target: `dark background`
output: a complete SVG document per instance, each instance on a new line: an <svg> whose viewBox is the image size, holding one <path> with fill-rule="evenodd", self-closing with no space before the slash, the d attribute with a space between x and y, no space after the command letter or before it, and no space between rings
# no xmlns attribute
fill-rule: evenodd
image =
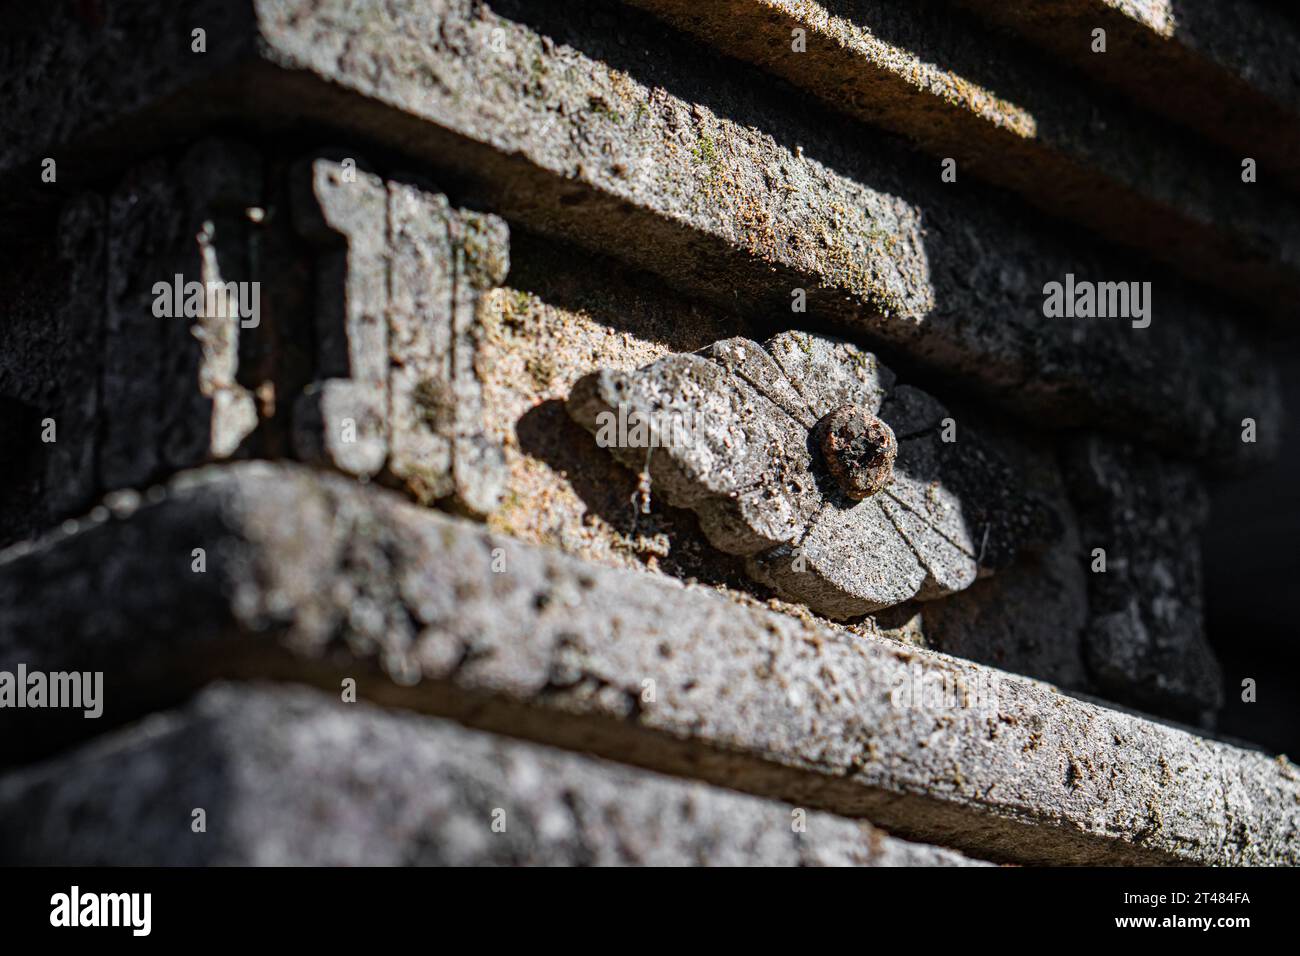
<svg viewBox="0 0 1300 956"><path fill-rule="evenodd" d="M1282 439L1277 460L1244 478L1214 482L1211 513L1204 539L1206 629L1224 670L1225 704L1220 717L1220 731L1295 757L1300 757L1300 646L1297 642L1296 603L1300 596L1296 545L1300 540L1300 352L1289 342L1277 356L1287 416L1283 423L1258 423L1260 429L1282 428ZM1243 703L1241 681L1247 677L1256 680L1256 703Z"/></svg>

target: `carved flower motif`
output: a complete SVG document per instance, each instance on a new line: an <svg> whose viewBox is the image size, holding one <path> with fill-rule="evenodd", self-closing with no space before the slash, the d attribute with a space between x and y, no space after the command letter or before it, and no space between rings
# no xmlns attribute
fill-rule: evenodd
<svg viewBox="0 0 1300 956"><path fill-rule="evenodd" d="M913 599L926 600L954 593L1011 559L1017 546L1042 539L1055 522L1042 505L1018 491L1013 471L966 429L960 431L941 404L917 388L895 384L895 376L871 354L846 341L802 332L785 332L761 344L740 337L717 342L694 354L673 354L633 372L601 370L578 381L567 404L570 416L596 435L611 418L646 423L637 441L610 441L609 450L630 469L648 472L651 489L673 505L694 510L709 541L721 550L746 557L749 574L784 596L831 617L849 618Z"/></svg>

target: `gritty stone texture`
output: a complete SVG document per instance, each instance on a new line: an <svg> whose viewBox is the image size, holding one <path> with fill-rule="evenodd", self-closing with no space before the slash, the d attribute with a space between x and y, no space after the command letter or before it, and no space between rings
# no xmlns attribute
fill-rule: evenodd
<svg viewBox="0 0 1300 956"><path fill-rule="evenodd" d="M183 294L179 313L171 291L179 274L181 284L245 282L254 276L255 229L246 212L259 204L262 192L260 156L235 142L207 140L194 145L177 160L157 158L130 170L106 197L87 192L63 204L53 245L35 244L31 266L15 270L5 279L10 291L0 362L0 401L11 402L15 460L8 480L17 492L14 510L0 512L0 535L6 540L81 512L102 492L144 485L178 469L236 455L260 421L252 392L240 380L241 318L215 295L198 302L196 314L184 314L188 294ZM160 310L157 283L168 288Z"/></svg>
<svg viewBox="0 0 1300 956"><path fill-rule="evenodd" d="M1073 507L1069 504L1065 483L1054 445L1019 434L1010 436L985 417L976 420L981 436L1005 456L1025 484L1051 505L1062 523L1060 535L1044 551L1022 555L995 574L946 599L923 603L918 609L925 645L934 649L1077 690L1091 690L1082 657L1082 637L1088 617L1087 567Z"/></svg>
<svg viewBox="0 0 1300 956"><path fill-rule="evenodd" d="M148 109L200 80L206 81L235 68L253 54L252 9L245 3L226 0L189 0L185 4L142 2L84 3L72 5L6 4L0 43L0 99L6 106L0 117L0 169L19 171L5 197L19 210L38 211L63 190L79 191L113 167L132 162L151 151L181 141L166 122L150 120L126 136L112 128L116 118ZM184 107L192 123L190 139L221 113L218 96L212 95L189 100ZM191 30L203 23L209 42L206 54L191 52ZM43 158L56 159L58 178L54 185L41 180ZM4 223L25 233L26 218L20 215Z"/></svg>
<svg viewBox="0 0 1300 956"><path fill-rule="evenodd" d="M400 486L423 503L441 501L471 514L488 514L501 499L505 474L501 449L484 437L482 391L475 362L480 343L479 299L503 279L509 260L507 229L496 216L452 209L441 193L358 170L355 183L343 178L341 161L319 157L284 170L285 161L233 141L207 140L191 146L177 160L160 156L130 170L104 197L91 192L64 203L57 242L36 245L30 264L3 279L13 310L0 334L0 397L10 441L0 522L0 542L13 540L85 511L104 492L143 488L186 467L233 457L300 457ZM234 297L207 295L192 316L189 283L240 291ZM257 283L258 315L242 317L235 306L252 302L249 283ZM180 276L180 312L171 291Z"/></svg>
<svg viewBox="0 0 1300 956"><path fill-rule="evenodd" d="M1023 544L1046 544L1056 521L1045 506L1019 489L1012 470L972 435L958 435L956 423L935 399L909 386L894 387L895 376L872 355L847 342L808 333L781 333L762 345L740 337L714 343L697 354L668 356L634 373L597 372L577 382L567 405L570 414L622 463L647 473L650 492L661 492L672 505L695 510L707 537L720 550L748 557L749 573L784 596L834 618L854 617L915 598L926 600L955 593L1008 560ZM870 480L881 486L879 496L846 495L825 453L826 431L847 409L847 415L880 416L897 459ZM610 427L619 421L655 424L646 436Z"/></svg>
<svg viewBox="0 0 1300 956"><path fill-rule="evenodd" d="M233 454L259 421L253 398L237 381L241 321L236 309L221 309L212 297L205 298L200 316L178 315L173 295L166 298L166 316L158 316L158 282L173 287L178 274L183 285L251 281L249 209L260 204L262 192L260 156L231 142L208 141L192 148L175 168L159 158L132 170L109 197L106 326L98 463L103 488L137 487L177 469Z"/></svg>
<svg viewBox="0 0 1300 956"><path fill-rule="evenodd" d="M742 583L748 580L737 561L715 551L700 534L693 512L667 507L660 496L651 496L649 513L638 506L636 477L619 465L565 414L564 401L578 378L603 366L631 370L675 351L692 351L740 330L739 319L672 295L659 284L608 259L589 259L573 248L516 234L508 286L484 297L481 349L477 361L483 383L486 434L505 450L509 479L503 504L488 520L488 527L524 541L554 547L599 563L660 571L684 578Z"/></svg>
<svg viewBox="0 0 1300 956"><path fill-rule="evenodd" d="M384 179L357 168L355 158L320 158L304 162L295 172L295 221L300 234L317 245L319 380L304 391L295 422L297 452L307 459L326 461L345 472L366 478L385 471L422 503L448 499L473 514L488 514L500 503L505 475L502 451L484 437L481 387L474 365L479 340L478 303L482 293L500 284L509 268L508 229L496 216L453 210L445 196L407 183Z"/></svg>
<svg viewBox="0 0 1300 956"><path fill-rule="evenodd" d="M0 667L22 661L45 670L106 667L105 721L129 720L155 696L175 695L207 676L294 675L337 693L341 677L356 676L364 694L378 700L820 809L868 818L899 836L946 845L989 859L1063 863L1163 862L1294 865L1300 861L1300 775L1290 763L1065 696L1047 685L940 655L743 607L709 593L527 547L344 479L291 466L241 463L182 476L162 502L6 554L0 561ZM15 710L22 718L2 743L10 752L49 739L56 714ZM950 706L916 692L926 681L946 681L966 706ZM208 573L191 574L189 550L198 539L208 546ZM654 682L655 700L642 701L647 679ZM71 733L94 730L78 719ZM982 706L969 705L982 687Z"/></svg>
<svg viewBox="0 0 1300 956"><path fill-rule="evenodd" d="M588 257L569 247L522 233L515 233L509 286L485 295L481 312L482 343L476 362L483 379L486 434L505 449L509 478L503 505L486 519L489 527L519 540L549 546L596 563L664 574L719 590L732 600L777 609L796 616L811 616L806 605L783 602L745 572L742 559L719 551L708 543L693 512L668 505L660 494L643 494L638 475L621 466L566 414L564 401L578 378L603 367L630 371L674 352L696 350L742 329L737 317L676 296L648 275L638 274L613 260ZM828 626L913 641L916 629L868 617Z"/></svg>
<svg viewBox="0 0 1300 956"><path fill-rule="evenodd" d="M875 0L817 3L810 0L725 0L704 4L686 0L632 0L637 4L728 54L753 62L859 119L903 135L936 157L955 160L958 176L976 176L1011 189L1046 211L1085 225L1114 243L1137 248L1194 278L1253 301L1260 311L1291 314L1300 282L1300 206L1269 185L1234 182L1218 156L1212 158L1178 129L1082 87L1073 79L943 2L882 3ZM1052 21L1053 40L1087 47L1091 31L1072 33ZM805 50L792 52L792 30L804 30ZM1140 67L1129 61L1122 70L1130 76L1145 76L1145 58ZM1288 121L1285 136L1294 138L1300 130L1300 114ZM1246 155L1256 155L1257 137L1239 143ZM1292 28L1285 38L1300 53Z"/></svg>
<svg viewBox="0 0 1300 956"><path fill-rule="evenodd" d="M5 317L0 326L0 541L8 540L87 509L97 489L96 447L103 326L86 320L103 312L106 241L104 204L99 196L87 195L69 202L59 215L57 245L36 244L25 255L13 257L0 280L0 301L5 302ZM55 442L45 442L50 426Z"/></svg>
<svg viewBox="0 0 1300 956"><path fill-rule="evenodd" d="M317 244L317 330L319 379L299 398L295 418L295 446L301 457L322 460L350 474L367 478L379 472L388 456L388 274L387 270L388 194L383 180L362 170L321 159L307 162L294 176L303 194L294 196L294 223L304 238Z"/></svg>
<svg viewBox="0 0 1300 956"><path fill-rule="evenodd" d="M1273 371L1226 315L1167 277L1154 276L1155 319L1140 331L1119 320L1043 321L1042 286L1069 273L1099 281L1130 276L1129 261L1054 231L977 189L949 190L908 152L863 129L848 129L795 96L620 6L598 3L537 5L501 0L491 7L465 0L357 5L338 0L255 0L257 52L236 72L213 60L212 78L189 89L205 108L187 114L183 95L156 106L173 136L218 112L275 119L287 116L334 124L452 171L499 213L543 232L616 255L714 303L768 317L789 308L792 288L807 289L809 318L876 336L930 368L978 387L1027 416L1055 425L1100 424L1229 464L1268 454L1268 445L1237 442L1234 427L1246 415L1263 421L1277 410ZM153 130L159 117L128 110L85 120ZM99 55L110 56L122 37L105 30ZM20 125L11 137L23 144L40 140Z"/></svg>
<svg viewBox="0 0 1300 956"><path fill-rule="evenodd" d="M1194 468L1128 445L1090 436L1075 444L1068 469L1081 527L1086 561L1091 569L1095 547L1105 550L1105 573L1088 573L1090 619L1086 633L1085 660L1100 692L1114 700L1210 725L1223 700L1222 674L1203 631L1201 535L1208 517L1208 496Z"/></svg>
<svg viewBox="0 0 1300 956"><path fill-rule="evenodd" d="M486 432L506 450L510 478L503 506L486 520L490 528L525 542L557 548L592 562L653 572L720 589L729 598L799 617L812 617L806 605L782 601L746 573L743 560L710 546L693 512L668 505L660 493L641 494L640 477L620 465L563 411L577 379L601 368L630 372L675 352L695 351L740 332L736 318L672 294L657 282L606 259L590 259L563 245L516 233L508 287L485 297L484 342L478 361L484 377ZM996 575L944 600L841 622L818 618L822 626L937 648L1071 688L1088 688L1079 647L1088 604L1073 517L1051 449L1027 452L1022 431L997 430L998 416L979 416L974 402L960 399L952 406L959 420L998 440L997 450L1065 523L1067 533L1041 554L1023 553ZM760 379L780 392L793 389L786 377Z"/></svg>
<svg viewBox="0 0 1300 956"><path fill-rule="evenodd" d="M220 685L205 690L182 709L161 714L39 766L0 779L0 861L6 865L162 865L317 866L468 865L985 866L954 851L895 839L868 824L459 727L451 722L389 712L295 687ZM206 833L191 832L193 808L206 810ZM493 832L494 813L505 822L504 832Z"/></svg>
<svg viewBox="0 0 1300 956"><path fill-rule="evenodd" d="M1232 155L1252 156L1276 170L1292 188L1300 186L1300 77L1282 65L1300 61L1300 30L1286 12L1254 0L1203 0L1177 3L1161 0L960 0L966 7L995 22L1011 27L1056 57L1115 88L1145 108L1168 116L1233 150ZM1107 54L1092 53L1092 30L1099 27L1107 31Z"/></svg>
<svg viewBox="0 0 1300 956"><path fill-rule="evenodd" d="M47 354L47 360L57 354L71 374L65 373L59 385L59 402L45 405L45 411L53 414L59 440L52 445L41 488L47 516L69 515L88 504L95 485L95 438L99 413L98 354L102 339L85 328L85 317L101 310L105 257L104 207L98 197L86 196L67 205L59 223L58 263L65 280L60 284L61 304L51 316L60 341ZM16 356L6 347L0 349L11 364ZM45 379L46 388L55 382Z"/></svg>
<svg viewBox="0 0 1300 956"><path fill-rule="evenodd" d="M819 451L843 493L852 500L862 500L877 494L893 481L893 469L898 447L897 440L891 428L878 418L850 405L840 407L819 422Z"/></svg>

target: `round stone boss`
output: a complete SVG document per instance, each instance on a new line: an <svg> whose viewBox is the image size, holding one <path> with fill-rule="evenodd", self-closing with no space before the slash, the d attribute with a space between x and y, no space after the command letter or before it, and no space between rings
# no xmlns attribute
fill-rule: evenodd
<svg viewBox="0 0 1300 956"><path fill-rule="evenodd" d="M893 480L893 467L897 452L897 440L890 426L875 416L856 406L844 405L835 409L820 420L817 426L818 442L828 467L844 494L853 500L863 500L883 490Z"/></svg>

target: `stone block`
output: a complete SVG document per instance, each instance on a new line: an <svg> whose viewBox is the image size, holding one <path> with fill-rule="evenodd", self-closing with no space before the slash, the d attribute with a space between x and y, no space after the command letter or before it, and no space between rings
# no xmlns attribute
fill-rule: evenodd
<svg viewBox="0 0 1300 956"><path fill-rule="evenodd" d="M0 541L15 540L85 511L107 492L144 489L183 468L236 457L299 457L398 485L426 504L443 501L469 513L488 514L498 505L505 484L501 449L485 437L481 387L476 372L480 297L503 280L510 260L505 222L487 214L452 209L443 195L412 184L387 180L363 171L347 182L341 162L318 157L285 172L286 182L266 182L266 171L285 164L238 142L207 140L194 145L175 160L159 157L133 168L103 195L91 191L63 205L56 242L35 244L30 267L5 276L13 313L0 335L0 396L10 437L6 505L0 507Z"/></svg>
<svg viewBox="0 0 1300 956"><path fill-rule="evenodd" d="M188 51L164 45L160 60L183 59L192 83L172 98L147 105L123 96L123 108L92 114L74 101L69 122L84 123L83 144L110 135L147 146L161 114L172 137L199 129L217 113L229 118L319 120L433 163L459 179L496 212L541 233L616 255L703 299L766 317L788 310L797 289L807 293L808 320L877 338L930 370L976 388L1042 425L1100 425L1229 466L1265 458L1271 439L1244 446L1235 433L1243 416L1269 421L1278 410L1275 375L1251 337L1195 290L1162 274L1152 276L1154 317L1149 328L1132 328L1127 319L1045 319L1044 286L1072 274L1093 282L1131 280L1131 260L1055 230L978 189L955 193L914 162L914 154L864 130L847 129L765 82L622 7L603 3L539 5L503 0L490 9L467 0L405 1L373 9L337 0L242 0L248 33L235 30L223 48L248 55L213 59L205 76ZM0 134L14 143L0 173L7 182L43 153L69 149L24 103ZM109 28L77 54L111 58L130 37ZM43 79L34 77L27 98L49 94ZM110 14L132 24L134 6Z"/></svg>
<svg viewBox="0 0 1300 956"><path fill-rule="evenodd" d="M302 163L295 171L295 221L301 234L316 245L318 378L301 396L295 426L296 449L306 459L324 461L347 473L368 479L382 472L426 504L445 498L474 515L495 510L504 489L504 460L500 449L484 436L482 390L474 365L479 339L478 308L481 295L503 282L509 266L508 228L497 216L453 209L443 194L357 169L355 158L318 158Z"/></svg>
<svg viewBox="0 0 1300 956"><path fill-rule="evenodd" d="M1274 170L1292 190L1300 186L1300 82L1292 71L1274 67L1300 59L1300 30L1286 11L1268 3L1215 0L1175 4L1162 0L1048 0L1034 4L991 0L960 0L965 6L993 22L1012 29L1088 77L1096 79L1153 112L1167 116L1226 147L1234 157L1253 156ZM1095 29L1106 30L1106 53L1092 51Z"/></svg>
<svg viewBox="0 0 1300 956"><path fill-rule="evenodd" d="M806 0L727 0L703 5L684 0L631 0L722 52L757 64L855 118L900 134L932 154L933 176L940 177L942 161L953 161L954 184L974 176L1010 189L1043 210L1089 228L1111 242L1138 250L1190 277L1255 303L1255 312L1290 318L1300 275L1300 205L1272 182L1244 183L1218 155L1211 155L1181 129L1101 95L998 33L941 1L895 5L867 2L817 3ZM1091 31L1053 21L1039 26L1059 48L1074 44L1075 61L1107 59L1088 52ZM1150 57L1112 69L1134 82L1146 74ZM1300 113L1262 139L1300 136ZM1293 27L1270 44L1300 51ZM1260 135L1233 144L1245 155L1257 155ZM1000 3L998 17L1016 19L1015 4ZM1277 20L1276 16L1251 13L1242 19Z"/></svg>
<svg viewBox="0 0 1300 956"><path fill-rule="evenodd" d="M284 686L216 685L177 710L164 712L37 766L0 777L0 861L7 865L460 866L506 865L789 866L986 866L954 851L893 838L869 824L460 727L448 721L385 711L365 703L345 704L318 691ZM195 832L197 808L203 810L203 832Z"/></svg>
<svg viewBox="0 0 1300 956"><path fill-rule="evenodd" d="M820 809L869 819L904 838L945 845L988 859L1035 863L1296 864L1300 774L1291 763L1068 696L1045 684L961 660L734 602L708 588L688 587L659 577L592 565L491 534L479 526L415 506L390 492L295 466L251 463L216 467L176 479L166 499L8 553L0 561L0 668L105 670L105 721L131 719L209 678L260 675L311 681L335 694L348 676L373 700ZM15 731L2 741L8 755L88 733L92 722L48 711L13 711ZM198 541L208 548L207 573L192 572L190 550Z"/></svg>
<svg viewBox="0 0 1300 956"><path fill-rule="evenodd" d="M1223 700L1222 674L1204 633L1201 535L1208 517L1208 495L1195 469L1131 445L1089 435L1074 444L1068 469L1088 565L1089 619L1085 642L1085 660L1101 694L1120 702L1210 725Z"/></svg>

